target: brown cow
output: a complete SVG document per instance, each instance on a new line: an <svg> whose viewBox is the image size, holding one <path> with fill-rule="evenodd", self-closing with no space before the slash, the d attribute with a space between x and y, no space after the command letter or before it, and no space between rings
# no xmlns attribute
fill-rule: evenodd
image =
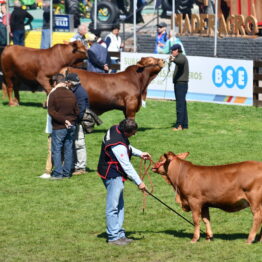
<svg viewBox="0 0 262 262"><path fill-rule="evenodd" d="M51 89L49 81L51 76L59 72L64 67L86 58L86 47L79 41L75 41L67 44L57 44L48 49L35 49L22 46L18 46L14 45L5 47L5 48L1 56L1 65L7 87L9 101L9 105L15 105L20 101L18 87L20 82L33 83L37 83L41 85L48 94ZM12 91L15 90L15 97L18 102L12 101Z"/></svg>
<svg viewBox="0 0 262 262"><path fill-rule="evenodd" d="M172 152L168 152L162 156L152 169L154 172L158 173L166 179L169 184L171 184L177 193L177 198L185 211L192 211L193 220L195 227L193 237L191 241L193 243L199 240L200 236L200 224L201 216L206 228L206 240L212 239L213 235L211 228L209 212L209 207L213 207L221 209L227 212L235 212L250 206L253 216L253 223L247 241L250 245L255 240L256 234L262 222L262 162L250 161L246 161L242 162L216 166L203 166L195 165L183 159L190 153L185 153L176 155ZM262 236L259 240L262 241Z"/></svg>
<svg viewBox="0 0 262 262"><path fill-rule="evenodd" d="M145 93L150 82L154 79L164 66L164 60L152 57L144 57L135 65L127 67L125 71L114 74L108 74L96 73L74 68L66 68L61 71L62 73L71 72L77 73L83 86L88 91L90 105L92 110L99 115L110 110L117 109L123 111L125 117L131 118L135 118L135 114L139 111L141 104L141 96Z"/></svg>

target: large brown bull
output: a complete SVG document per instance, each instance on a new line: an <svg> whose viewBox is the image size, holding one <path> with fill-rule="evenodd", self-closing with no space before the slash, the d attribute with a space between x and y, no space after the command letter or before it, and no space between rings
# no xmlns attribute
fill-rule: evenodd
<svg viewBox="0 0 262 262"><path fill-rule="evenodd" d="M107 111L115 109L122 110L125 116L129 118L135 118L135 114L140 110L142 96L146 94L147 88L150 82L154 79L164 66L164 60L152 57L144 57L135 65L127 67L125 71L114 74L106 74L96 73L74 68L65 68L60 72L72 72L77 73L80 79L81 83L88 93L91 109L99 115Z"/></svg>
<svg viewBox="0 0 262 262"><path fill-rule="evenodd" d="M50 77L59 72L65 66L71 65L80 60L86 59L86 47L79 41L75 41L67 44L57 44L48 49L36 49L14 45L5 47L5 48L1 56L1 65L7 87L7 91L9 99L9 105L15 105L20 101L18 87L20 82L24 82L30 84L40 84L48 94L51 89L50 83L49 81ZM17 102L12 100L12 92L14 89Z"/></svg>
<svg viewBox="0 0 262 262"><path fill-rule="evenodd" d="M193 222L195 226L193 238L190 242L196 242L200 237L200 222L201 216L206 228L206 238L209 240L213 238L213 234L211 228L209 211L209 207L213 207L221 209L227 212L235 212L250 206L253 217L253 223L246 243L251 243L255 240L256 234L262 222L262 162L250 161L246 161L242 162L216 166L203 166L195 165L183 159L190 153L185 153L177 155L171 152L169 152L160 157L160 160L154 166L152 170L164 177L167 182L172 185L177 193L177 199L180 203L185 211L192 211ZM260 241L262 241L261 235Z"/></svg>

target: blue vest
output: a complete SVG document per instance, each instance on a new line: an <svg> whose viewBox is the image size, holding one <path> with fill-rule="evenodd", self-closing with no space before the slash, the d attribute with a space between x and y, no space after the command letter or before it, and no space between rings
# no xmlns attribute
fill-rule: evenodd
<svg viewBox="0 0 262 262"><path fill-rule="evenodd" d="M89 52L91 52L95 55L97 60L98 60L101 65L107 64L107 49L99 44L97 43L95 43L90 47ZM88 58L87 63L87 71L92 72L104 73L106 72L102 69L93 64L92 61L91 62Z"/></svg>

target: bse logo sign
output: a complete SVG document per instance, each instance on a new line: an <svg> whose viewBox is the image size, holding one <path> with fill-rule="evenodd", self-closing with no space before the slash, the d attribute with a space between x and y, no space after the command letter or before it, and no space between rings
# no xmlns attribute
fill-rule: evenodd
<svg viewBox="0 0 262 262"><path fill-rule="evenodd" d="M242 67L235 68L231 66L228 66L224 68L222 66L218 65L214 67L212 74L212 79L215 86L219 88L223 85L224 85L228 88L233 88L235 87L239 89L244 89L247 85L248 79L248 75L246 69Z"/></svg>

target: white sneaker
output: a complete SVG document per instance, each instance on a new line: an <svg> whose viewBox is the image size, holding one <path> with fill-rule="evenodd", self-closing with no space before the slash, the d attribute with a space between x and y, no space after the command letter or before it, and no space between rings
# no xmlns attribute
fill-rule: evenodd
<svg viewBox="0 0 262 262"><path fill-rule="evenodd" d="M44 179L48 179L52 176L50 174L46 173L45 173L40 176L38 177Z"/></svg>
<svg viewBox="0 0 262 262"><path fill-rule="evenodd" d="M142 107L146 108L146 101L144 100L142 100Z"/></svg>

